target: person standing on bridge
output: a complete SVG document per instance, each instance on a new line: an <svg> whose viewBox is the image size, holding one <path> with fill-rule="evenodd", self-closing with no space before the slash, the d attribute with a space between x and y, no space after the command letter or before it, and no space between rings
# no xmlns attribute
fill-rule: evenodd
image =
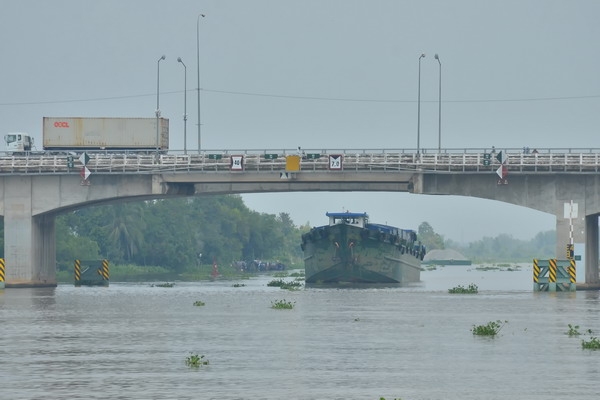
<svg viewBox="0 0 600 400"><path fill-rule="evenodd" d="M303 159L305 159L306 153L305 155L304 149L303 151L299 145L298 148L298 155Z"/></svg>

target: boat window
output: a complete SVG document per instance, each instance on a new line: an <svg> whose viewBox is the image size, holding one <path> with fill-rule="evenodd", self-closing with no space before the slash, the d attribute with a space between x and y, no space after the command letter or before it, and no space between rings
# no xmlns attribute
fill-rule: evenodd
<svg viewBox="0 0 600 400"><path fill-rule="evenodd" d="M5 140L7 143L11 143L15 141L16 139L16 135L7 135L5 136Z"/></svg>

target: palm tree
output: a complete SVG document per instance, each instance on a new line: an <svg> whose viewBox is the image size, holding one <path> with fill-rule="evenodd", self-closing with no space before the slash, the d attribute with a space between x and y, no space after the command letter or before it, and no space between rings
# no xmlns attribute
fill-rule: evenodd
<svg viewBox="0 0 600 400"><path fill-rule="evenodd" d="M132 261L139 251L144 239L143 232L145 227L145 223L143 217L143 211L144 203L127 203L125 204L118 204L110 206L109 210L109 214L111 218L105 228L107 229L109 239L117 256L121 258L125 261Z"/></svg>

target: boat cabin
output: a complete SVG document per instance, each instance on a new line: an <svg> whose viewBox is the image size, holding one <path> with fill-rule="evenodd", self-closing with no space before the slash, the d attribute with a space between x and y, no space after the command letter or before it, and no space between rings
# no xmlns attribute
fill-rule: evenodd
<svg viewBox="0 0 600 400"><path fill-rule="evenodd" d="M335 212L332 213L328 212L326 214L329 218L329 226L340 224L344 224L358 227L365 228L368 223L368 217L367 213Z"/></svg>

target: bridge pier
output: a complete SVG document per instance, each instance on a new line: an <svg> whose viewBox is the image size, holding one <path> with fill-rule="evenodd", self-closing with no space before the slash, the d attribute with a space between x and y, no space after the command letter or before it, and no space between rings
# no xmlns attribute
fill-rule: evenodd
<svg viewBox="0 0 600 400"><path fill-rule="evenodd" d="M56 277L55 222L54 214L50 213L32 217L32 183L30 178L13 177L10 185L4 185L4 246L6 265L6 287L34 287L53 286L57 285Z"/></svg>
<svg viewBox="0 0 600 400"><path fill-rule="evenodd" d="M599 237L598 214L586 216L585 221L585 231L586 235L585 240L585 283L596 285L600 284L598 260L599 260Z"/></svg>

